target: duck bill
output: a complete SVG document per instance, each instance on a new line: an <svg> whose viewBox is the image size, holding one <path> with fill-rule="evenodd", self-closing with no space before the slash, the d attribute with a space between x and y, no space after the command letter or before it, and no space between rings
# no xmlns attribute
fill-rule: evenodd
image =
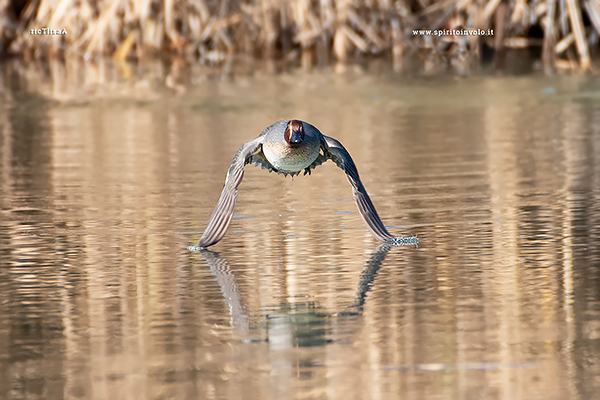
<svg viewBox="0 0 600 400"><path fill-rule="evenodd" d="M290 135L289 142L290 146L294 147L299 146L302 142L303 140L302 133L298 131L292 131Z"/></svg>

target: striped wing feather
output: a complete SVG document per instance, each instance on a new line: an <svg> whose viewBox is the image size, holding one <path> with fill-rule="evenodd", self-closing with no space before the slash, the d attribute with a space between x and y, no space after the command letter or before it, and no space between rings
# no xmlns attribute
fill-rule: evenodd
<svg viewBox="0 0 600 400"><path fill-rule="evenodd" d="M230 224L234 211L238 195L238 188L243 178L245 165L248 163L253 153L259 150L262 143L263 132L260 136L244 144L238 151L234 157L228 171L224 186L217 204L214 209L207 226L199 242L199 247L208 247L214 245L223 238Z"/></svg>
<svg viewBox="0 0 600 400"><path fill-rule="evenodd" d="M352 187L353 191L353 196L359 211L364 220L371 231L378 239L385 242L395 238L388 232L380 218L364 186L361 181L356 167L350 155L340 142L330 137L323 136L328 148L327 150L329 156L345 173L348 181Z"/></svg>

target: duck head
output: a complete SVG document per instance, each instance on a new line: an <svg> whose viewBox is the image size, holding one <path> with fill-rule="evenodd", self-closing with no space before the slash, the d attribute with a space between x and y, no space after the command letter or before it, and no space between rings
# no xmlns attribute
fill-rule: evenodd
<svg viewBox="0 0 600 400"><path fill-rule="evenodd" d="M301 121L297 120L291 120L288 124L285 130L284 135L285 140L290 148L296 147L300 146L303 142L305 138L305 133L303 125Z"/></svg>

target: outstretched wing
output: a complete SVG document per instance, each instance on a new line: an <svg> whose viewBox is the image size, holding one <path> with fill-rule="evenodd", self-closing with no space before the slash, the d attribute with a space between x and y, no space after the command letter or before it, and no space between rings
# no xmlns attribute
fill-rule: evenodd
<svg viewBox="0 0 600 400"><path fill-rule="evenodd" d="M339 141L330 137L324 136L324 139L327 146L326 152L329 158L337 164L346 174L347 179L353 190L353 196L359 211L370 230L380 241L388 241L394 238L386 229L378 214L361 181L356 167L349 153Z"/></svg>
<svg viewBox="0 0 600 400"><path fill-rule="evenodd" d="M208 247L215 244L222 239L231 222L238 194L238 188L243 178L245 165L250 162L251 156L260 149L263 140L264 134L268 131L269 127L258 137L244 144L238 151L234 157L228 171L224 186L217 204L214 209L207 226L199 242L199 247Z"/></svg>

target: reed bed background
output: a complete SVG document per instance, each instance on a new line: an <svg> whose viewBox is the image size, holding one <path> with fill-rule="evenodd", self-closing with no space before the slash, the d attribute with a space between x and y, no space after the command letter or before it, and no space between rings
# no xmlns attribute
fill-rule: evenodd
<svg viewBox="0 0 600 400"><path fill-rule="evenodd" d="M600 2L596 0L449 0L445 1L339 0L223 0L0 0L0 54L39 59L75 54L84 58L111 57L117 60L141 60L163 55L174 55L187 60L213 65L241 56L281 61L306 68L334 64L337 71L343 71L357 60L378 57L389 59L395 71L405 71L409 59L426 73L450 69L467 75L478 69L483 61L500 64L507 49L531 49L538 59L538 64L547 74L559 70L591 70L591 58L598 47L600 31ZM415 29L481 29L493 35L447 36L442 37L414 34ZM34 35L31 30L42 28L66 30L66 34Z"/></svg>

